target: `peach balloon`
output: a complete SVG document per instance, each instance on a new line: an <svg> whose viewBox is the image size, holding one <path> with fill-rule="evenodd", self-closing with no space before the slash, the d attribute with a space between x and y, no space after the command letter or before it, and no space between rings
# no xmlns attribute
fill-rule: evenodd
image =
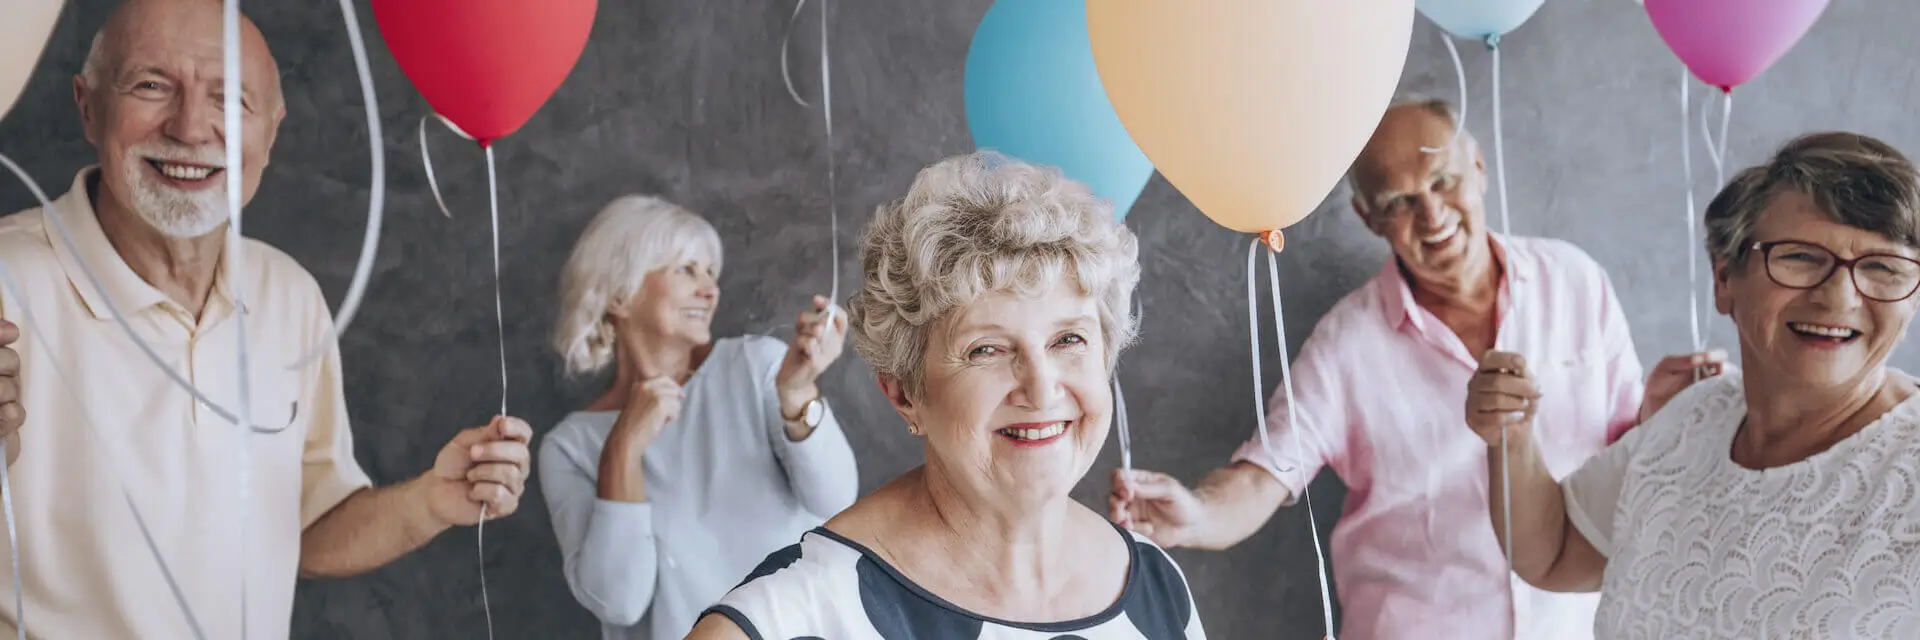
<svg viewBox="0 0 1920 640"><path fill-rule="evenodd" d="M64 4L59 0L0 0L0 16L6 16L0 23L0 117L4 117L17 101L40 58L41 53Z"/></svg>
<svg viewBox="0 0 1920 640"><path fill-rule="evenodd" d="M1127 131L1166 179L1216 223L1238 231L1256 233L1285 228L1309 215L1332 190L1373 133L1396 89L1407 55L1415 13L1414 0L1101 0L1087 4L1090 41L1102 84Z"/></svg>

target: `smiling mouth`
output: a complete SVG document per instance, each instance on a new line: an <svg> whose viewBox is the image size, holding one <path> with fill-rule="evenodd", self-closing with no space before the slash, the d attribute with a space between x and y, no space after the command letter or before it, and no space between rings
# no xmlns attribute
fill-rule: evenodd
<svg viewBox="0 0 1920 640"><path fill-rule="evenodd" d="M1787 323L1789 329L1802 338L1833 344L1845 344L1857 339L1864 334L1860 331L1846 327L1802 322L1791 322Z"/></svg>
<svg viewBox="0 0 1920 640"><path fill-rule="evenodd" d="M1461 228L1457 221L1440 230L1422 237L1421 242L1429 248L1436 248L1445 244L1454 238L1460 232Z"/></svg>
<svg viewBox="0 0 1920 640"><path fill-rule="evenodd" d="M703 320L709 319L712 311L704 309L686 309L681 312L682 317L690 319Z"/></svg>
<svg viewBox="0 0 1920 640"><path fill-rule="evenodd" d="M175 181L189 183L203 182L221 174L224 170L219 167L167 161L152 158L148 158L144 160L164 177Z"/></svg>
<svg viewBox="0 0 1920 640"><path fill-rule="evenodd" d="M1050 423L1034 423L1003 428L995 431L997 435L1012 441L1017 445L1026 446L1034 446L1048 444L1058 439L1065 434L1072 421L1058 421Z"/></svg>

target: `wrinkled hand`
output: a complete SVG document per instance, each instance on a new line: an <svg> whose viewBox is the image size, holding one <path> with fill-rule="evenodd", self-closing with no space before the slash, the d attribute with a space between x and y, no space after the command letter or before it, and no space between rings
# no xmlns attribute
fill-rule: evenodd
<svg viewBox="0 0 1920 640"><path fill-rule="evenodd" d="M6 463L9 467L20 455L20 430L27 415L21 403L21 389L18 378L21 368L20 354L10 346L21 337L21 328L10 322L0 319L0 438L4 439L6 454Z"/></svg>
<svg viewBox="0 0 1920 640"><path fill-rule="evenodd" d="M527 423L517 418L497 416L489 425L462 430L439 452L430 475L428 506L436 521L449 525L471 525L479 522L480 508L485 504L488 520L509 516L517 510L530 464L529 442L533 434Z"/></svg>
<svg viewBox="0 0 1920 640"><path fill-rule="evenodd" d="M816 382L820 375L836 361L844 349L847 320L846 312L836 306L830 307L826 297L814 296L812 310L799 315L796 325L796 333L776 377L777 390L781 395L782 407L790 413L818 394Z"/></svg>
<svg viewBox="0 0 1920 640"><path fill-rule="evenodd" d="M1537 402L1541 395L1521 356L1515 353L1490 350L1482 356L1477 371L1468 384L1465 416L1468 426L1490 446L1500 446L1503 430L1510 439L1527 435L1537 410Z"/></svg>
<svg viewBox="0 0 1920 640"><path fill-rule="evenodd" d="M1109 505L1110 517L1116 524L1147 537L1164 548L1186 546L1197 540L1200 527L1205 520L1205 506L1196 495L1176 479L1166 474L1152 471L1116 469L1113 474Z"/></svg>
<svg viewBox="0 0 1920 640"><path fill-rule="evenodd" d="M1640 422L1644 422L1655 414L1676 396L1698 380L1709 378L1738 369L1726 361L1727 355L1723 350L1715 350L1670 356L1662 359L1648 376L1638 417Z"/></svg>
<svg viewBox="0 0 1920 640"><path fill-rule="evenodd" d="M629 444L643 449L653 443L668 424L676 420L682 409L682 402L686 396L684 388L670 377L662 376L635 383L629 391L625 405L616 420L614 435Z"/></svg>

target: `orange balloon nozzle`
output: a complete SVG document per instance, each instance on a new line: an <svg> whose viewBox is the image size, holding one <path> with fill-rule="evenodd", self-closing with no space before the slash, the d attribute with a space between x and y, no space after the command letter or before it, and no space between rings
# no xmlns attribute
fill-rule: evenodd
<svg viewBox="0 0 1920 640"><path fill-rule="evenodd" d="M1267 244L1271 251L1278 253L1282 251L1284 247L1284 237L1281 230L1275 229L1260 234L1261 239Z"/></svg>

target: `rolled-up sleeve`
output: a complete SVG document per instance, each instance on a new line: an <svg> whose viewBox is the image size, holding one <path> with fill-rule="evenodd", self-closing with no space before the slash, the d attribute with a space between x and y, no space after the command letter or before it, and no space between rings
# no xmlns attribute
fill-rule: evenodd
<svg viewBox="0 0 1920 640"><path fill-rule="evenodd" d="M537 465L542 490L563 558L563 575L573 595L586 609L606 624L628 626L638 623L652 601L658 572L652 505L599 499L597 490L598 446L593 446L588 430L555 429L540 446Z"/></svg>
<svg viewBox="0 0 1920 640"><path fill-rule="evenodd" d="M337 342L328 346L322 358L310 372L311 381L303 385L298 400L298 411L311 411L302 456L300 513L302 530L311 525L355 492L372 486L372 482L355 458L342 377L341 357ZM316 344L319 336L314 336L307 344Z"/></svg>
<svg viewBox="0 0 1920 640"><path fill-rule="evenodd" d="M1588 460L1560 483L1568 520L1602 556L1612 557L1614 548L1613 526L1628 467L1638 443L1644 439L1646 432L1637 430L1628 433L1619 440Z"/></svg>
<svg viewBox="0 0 1920 640"><path fill-rule="evenodd" d="M1334 370L1337 357L1317 327L1315 332L1302 347L1300 355L1291 365L1293 381L1293 401L1290 406L1283 380L1272 393L1265 419L1264 436L1258 427L1252 437L1237 449L1230 460L1252 462L1272 474L1288 492L1287 504L1291 504L1323 467L1344 457L1349 425L1343 389Z"/></svg>

